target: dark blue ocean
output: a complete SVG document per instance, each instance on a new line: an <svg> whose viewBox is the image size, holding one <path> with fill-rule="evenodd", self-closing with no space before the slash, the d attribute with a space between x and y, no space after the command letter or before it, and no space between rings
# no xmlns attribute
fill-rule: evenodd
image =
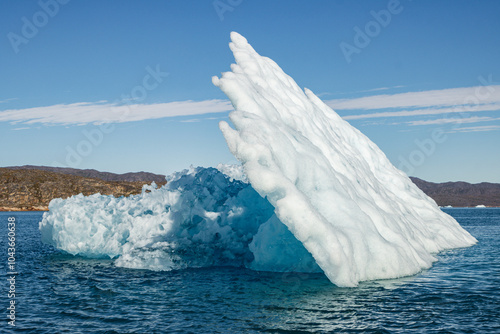
<svg viewBox="0 0 500 334"><path fill-rule="evenodd" d="M362 283L358 288L340 288L333 286L323 274L277 273L257 272L245 269L222 267L162 272L116 268L111 260L94 260L71 256L41 243L38 226L42 213L33 212L17 213L0 213L0 269L4 278L0 287L2 318L0 333L262 333L500 333L500 209L442 209L457 219L459 223L478 239L479 243L473 247L448 251L438 254L439 261L430 269L411 277ZM15 284L15 298L9 298L8 251L8 217L16 217L15 268L17 272ZM15 327L9 325L9 302L15 300Z"/></svg>

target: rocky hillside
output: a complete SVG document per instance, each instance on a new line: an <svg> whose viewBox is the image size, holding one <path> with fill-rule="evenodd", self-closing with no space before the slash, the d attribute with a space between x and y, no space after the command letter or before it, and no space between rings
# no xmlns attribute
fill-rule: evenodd
<svg viewBox="0 0 500 334"><path fill-rule="evenodd" d="M94 178L106 181L117 181L140 182L146 182L150 183L154 181L158 184L165 182L165 175L149 173L150 172L133 172L121 174L117 174L108 172L102 172L92 169L80 169L56 167L40 166L27 165L21 166L6 167L6 168L18 170L39 170L59 173L84 177L87 178Z"/></svg>
<svg viewBox="0 0 500 334"><path fill-rule="evenodd" d="M36 169L22 169L0 168L0 211L17 211L40 210L47 210L50 200L57 198L66 198L78 194L90 195L96 193L118 196L126 196L140 193L144 184L152 182L150 180L136 181L108 181L97 178L93 178ZM162 185L166 183L164 177L162 182L156 183Z"/></svg>
<svg viewBox="0 0 500 334"><path fill-rule="evenodd" d="M118 174L97 171L92 169L83 170L68 168L60 168L40 166L0 167L0 211L47 210L49 202L54 198L65 198L78 194L90 195L96 193L118 196L126 196L140 193L144 184L150 184L153 180L159 185L166 184L165 176L145 172ZM500 184L486 183L472 184L463 182L432 183L416 178L411 178L414 183L441 206L466 207L473 207L479 205L500 207Z"/></svg>
<svg viewBox="0 0 500 334"><path fill-rule="evenodd" d="M457 182L435 183L429 182L416 178L411 177L412 181L425 193L436 201L439 206L446 206L450 205L454 207L474 207L478 205L483 205L493 207L500 207L500 184L490 183L484 183L472 184L464 182Z"/></svg>

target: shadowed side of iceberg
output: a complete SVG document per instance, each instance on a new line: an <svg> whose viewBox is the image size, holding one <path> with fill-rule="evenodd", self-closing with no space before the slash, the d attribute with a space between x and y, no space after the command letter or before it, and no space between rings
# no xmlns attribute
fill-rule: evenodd
<svg viewBox="0 0 500 334"><path fill-rule="evenodd" d="M236 166L221 166L221 169L231 171L232 178L213 168L197 168L176 173L170 177L168 184L158 190L155 186L145 186L141 195L119 198L97 194L90 196L77 195L65 200L57 199L52 201L40 224L42 241L71 254L94 258L115 258L115 264L121 267L156 270L172 270L193 267L222 266L244 266L258 270L275 271L321 271L315 264L312 257L283 224L275 229L277 219L269 202L257 194L249 184L233 179L234 175L242 176L241 169Z"/></svg>

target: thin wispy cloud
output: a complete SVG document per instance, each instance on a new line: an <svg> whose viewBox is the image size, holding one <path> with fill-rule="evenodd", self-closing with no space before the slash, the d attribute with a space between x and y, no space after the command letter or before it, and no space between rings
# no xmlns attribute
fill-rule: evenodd
<svg viewBox="0 0 500 334"><path fill-rule="evenodd" d="M493 104L483 104L477 105L473 107L465 106L458 106L451 108L430 108L424 109L406 110L390 112L383 112L364 114L353 115L343 116L344 119L349 120L376 118L399 117L419 116L430 115L448 114L455 113L465 113L487 111L493 111L500 110L500 102Z"/></svg>
<svg viewBox="0 0 500 334"><path fill-rule="evenodd" d="M0 104L5 103L16 100L19 98L8 98L10 99L0 100Z"/></svg>
<svg viewBox="0 0 500 334"><path fill-rule="evenodd" d="M201 119L189 119L187 120L182 120L179 122L186 123L196 123L201 121Z"/></svg>
<svg viewBox="0 0 500 334"><path fill-rule="evenodd" d="M383 94L351 99L337 99L324 101L336 111L343 110L370 110L396 108L444 108L453 106L470 105L481 105L496 104L500 107L500 85L490 85L486 86L482 86L424 91L393 94ZM369 118L368 114L363 118Z"/></svg>
<svg viewBox="0 0 500 334"><path fill-rule="evenodd" d="M215 100L195 101L184 101L164 103L148 104L134 104L120 105L103 101L93 103L86 102L20 109L13 109L0 111L0 121L7 122L29 124L39 123L47 125L73 125L109 123L119 123L171 117L200 115L204 114L225 112L233 110L231 103L226 100L213 99Z"/></svg>
<svg viewBox="0 0 500 334"><path fill-rule="evenodd" d="M371 92L388 90L396 88L401 88L406 86L403 85L396 85L398 86L383 87L375 88L364 90L355 91L347 92L336 92L332 93L328 92L317 93L316 96L320 97L328 95L343 95L360 93L364 93ZM345 101L350 99L339 99L337 100L329 100L332 101Z"/></svg>
<svg viewBox="0 0 500 334"><path fill-rule="evenodd" d="M365 90L356 91L355 93L373 92L378 91L390 90L390 89L406 87L402 85L396 85L398 86L382 87L376 88Z"/></svg>
<svg viewBox="0 0 500 334"><path fill-rule="evenodd" d="M490 117L470 117L466 118L448 118L429 120L425 120L411 121L406 123L413 126L426 125L433 125L456 124L465 124L483 122L499 121L500 118Z"/></svg>
<svg viewBox="0 0 500 334"><path fill-rule="evenodd" d="M500 130L500 125L488 125L484 126L468 127L463 127L450 130L448 133L454 133L461 132L459 133L474 132L481 132L492 131L496 131Z"/></svg>
<svg viewBox="0 0 500 334"><path fill-rule="evenodd" d="M90 102L85 102L19 109L11 109L0 111L0 121L25 124L68 125L96 124L109 122L118 123L183 116L197 116L205 114L226 112L234 110L229 100L214 99L202 101L184 101L150 104L117 104L106 101ZM374 112L342 116L347 120L353 120L395 117L412 117L500 110L500 85L472 87L424 91L393 94L384 94L359 98L330 100L324 101L336 111L347 110L369 110ZM470 123L495 120L494 118L477 116L468 119L456 117L428 120L414 120L405 123L409 125L429 125L459 123ZM383 90L401 86L375 88L369 91ZM185 122L199 121L194 118Z"/></svg>

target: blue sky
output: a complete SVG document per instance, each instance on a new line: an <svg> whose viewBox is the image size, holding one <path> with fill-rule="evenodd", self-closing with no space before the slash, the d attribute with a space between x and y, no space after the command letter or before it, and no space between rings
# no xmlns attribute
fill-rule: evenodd
<svg viewBox="0 0 500 334"><path fill-rule="evenodd" d="M311 89L338 113L379 145L393 163L409 174L431 181L500 182L500 2L496 1L260 1L238 0L202 1L93 1L65 0L15 1L0 1L0 166L31 164L88 168L121 173L141 170L167 174L193 165L212 166L222 163L235 163L218 128L218 121L226 118L231 107L225 96L211 82L211 77L228 70L233 58L228 46L230 31L237 31L248 39L257 52L274 60L303 87Z"/></svg>

